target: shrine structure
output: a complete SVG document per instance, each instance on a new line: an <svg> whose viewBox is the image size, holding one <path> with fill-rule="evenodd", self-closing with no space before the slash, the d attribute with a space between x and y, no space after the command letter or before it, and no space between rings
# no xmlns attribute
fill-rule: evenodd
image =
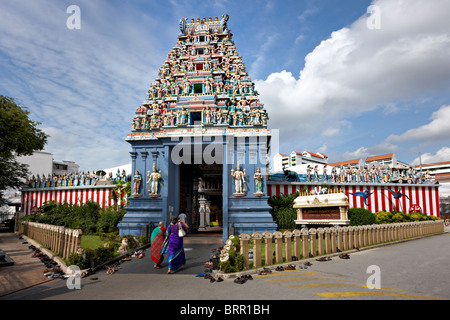
<svg viewBox="0 0 450 320"><path fill-rule="evenodd" d="M137 109L131 124L131 132L126 139L132 146L133 189L127 212L119 226L120 233L140 235L144 226L161 221L168 223L172 217L183 212L187 214L187 221L192 231L201 231L213 226L222 227L224 242L230 233L239 234L277 230L269 210L266 177L267 151L270 144L271 132L267 128L268 115L255 90L254 85L237 50L227 23L229 16L223 14L221 18L193 19L189 22L182 18L179 24L180 32L177 41L159 70L158 77L150 84L145 101Z"/></svg>

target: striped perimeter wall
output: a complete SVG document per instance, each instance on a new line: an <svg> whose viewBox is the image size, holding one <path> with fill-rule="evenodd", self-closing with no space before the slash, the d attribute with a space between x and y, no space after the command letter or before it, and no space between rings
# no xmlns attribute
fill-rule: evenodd
<svg viewBox="0 0 450 320"><path fill-rule="evenodd" d="M413 185L407 184L332 184L331 186L342 190L347 196L349 200L349 208L365 208L374 213L383 210L389 212L394 210L394 206L400 211L408 213L410 208L414 205L420 206L422 212L433 216L440 217L439 200L439 185L433 184L417 184ZM291 194L301 190L313 190L318 184L310 183L267 181L268 196L284 194ZM367 201L368 206L365 205L362 197L354 196L349 193L362 192L367 189L371 194ZM388 189L405 194L409 197L402 197L399 199L395 199Z"/></svg>
<svg viewBox="0 0 450 320"><path fill-rule="evenodd" d="M59 203L79 204L83 204L89 201L97 202L102 208L113 205L113 201L111 198L112 192L116 187L113 185L104 185L102 186L89 186L76 188L72 187L45 188L41 189L21 189L22 197L22 212L26 215L34 213L36 209L44 204L45 202L53 200Z"/></svg>

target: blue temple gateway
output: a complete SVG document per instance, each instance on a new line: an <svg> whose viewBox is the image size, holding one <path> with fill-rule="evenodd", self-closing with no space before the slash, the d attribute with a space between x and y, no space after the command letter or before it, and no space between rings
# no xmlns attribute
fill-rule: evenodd
<svg viewBox="0 0 450 320"><path fill-rule="evenodd" d="M158 77L150 84L145 101L137 109L131 124L131 132L125 140L131 144L133 188L126 214L119 225L120 234L141 235L146 226L163 220L167 225L172 217L184 212L191 232L203 232L211 230L222 232L224 241L231 234L276 231L276 226L269 211L266 178L266 169L271 133L267 127L268 115L255 90L254 85L237 50L227 25L228 15L222 15L220 19L193 19L189 22L182 18L179 24L180 33L174 46L159 70Z"/></svg>

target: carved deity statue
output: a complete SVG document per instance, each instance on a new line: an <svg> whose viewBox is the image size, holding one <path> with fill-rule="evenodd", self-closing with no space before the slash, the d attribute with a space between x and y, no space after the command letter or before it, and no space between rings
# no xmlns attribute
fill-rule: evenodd
<svg viewBox="0 0 450 320"><path fill-rule="evenodd" d="M150 196L151 195L158 195L158 189L162 175L161 177L161 170L157 171L156 166L157 165L153 164L153 171L151 174L149 170L147 176L149 178L147 182L148 187Z"/></svg>
<svg viewBox="0 0 450 320"><path fill-rule="evenodd" d="M260 168L258 167L255 172L254 176L256 191L255 195L264 195L262 185L263 175L260 171Z"/></svg>
<svg viewBox="0 0 450 320"><path fill-rule="evenodd" d="M138 170L135 170L135 174L133 178L134 183L133 190L133 195L138 195L139 193L140 186L142 178L141 177Z"/></svg>
<svg viewBox="0 0 450 320"><path fill-rule="evenodd" d="M240 195L242 195L246 193L245 184L245 169L242 171L241 171L239 163L238 162L237 167L235 172L232 168L231 171L231 175L234 179L235 190L235 194Z"/></svg>

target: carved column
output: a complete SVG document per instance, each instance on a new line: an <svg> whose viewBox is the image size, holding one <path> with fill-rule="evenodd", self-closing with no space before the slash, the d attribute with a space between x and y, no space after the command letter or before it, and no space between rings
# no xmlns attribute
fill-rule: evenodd
<svg viewBox="0 0 450 320"><path fill-rule="evenodd" d="M278 264L283 263L283 249L282 251L283 243L282 234L280 231L276 231L273 233L273 237L275 240L275 255L276 263Z"/></svg>
<svg viewBox="0 0 450 320"><path fill-rule="evenodd" d="M248 269L249 267L249 263L248 246L248 242L251 236L245 233L243 233L239 235L240 245L240 252L243 256L244 260L244 269Z"/></svg>
<svg viewBox="0 0 450 320"><path fill-rule="evenodd" d="M291 232L287 230L283 233L285 244L285 257L286 261L292 261L292 232Z"/></svg>
<svg viewBox="0 0 450 320"><path fill-rule="evenodd" d="M311 228L310 230L309 228L310 242L310 253L312 256L316 256L317 254L317 231L315 228Z"/></svg>
<svg viewBox="0 0 450 320"><path fill-rule="evenodd" d="M261 251L261 244L262 234L257 232L256 232L252 234L253 244L253 265L254 267L258 267L262 266Z"/></svg>
<svg viewBox="0 0 450 320"><path fill-rule="evenodd" d="M319 228L317 229L318 245L318 253L319 255L323 255L324 253L324 230L323 228Z"/></svg>
<svg viewBox="0 0 450 320"><path fill-rule="evenodd" d="M354 228L353 226L349 226L348 229L348 247L349 249L353 249L354 247Z"/></svg>
<svg viewBox="0 0 450 320"><path fill-rule="evenodd" d="M374 244L378 244L380 243L379 236L379 225L375 225L374 228Z"/></svg>
<svg viewBox="0 0 450 320"><path fill-rule="evenodd" d="M337 252L337 236L336 238L337 231L335 227L331 227L330 229L331 233L331 251L332 253Z"/></svg>
<svg viewBox="0 0 450 320"><path fill-rule="evenodd" d="M298 259L296 260L300 260L301 252L301 237L300 239L301 234L300 230L296 229L295 228L292 232L292 234L294 238L294 256Z"/></svg>
<svg viewBox="0 0 450 320"><path fill-rule="evenodd" d="M343 251L344 251L348 250L349 246L349 240L348 242L349 236L349 229L348 227L344 227L342 228L343 242Z"/></svg>
<svg viewBox="0 0 450 320"><path fill-rule="evenodd" d="M359 245L360 247L364 247L365 246L364 241L364 230L362 226L358 226L357 229L358 227L358 237L359 235L358 239Z"/></svg>
<svg viewBox="0 0 450 320"><path fill-rule="evenodd" d="M265 243L265 264L268 265L272 265L273 263L272 241L272 233L269 231L265 231L262 235L264 239Z"/></svg>
<svg viewBox="0 0 450 320"><path fill-rule="evenodd" d="M337 248L342 251L343 251L342 235L342 231L343 231L342 227L338 227L336 228L337 234Z"/></svg>
<svg viewBox="0 0 450 320"><path fill-rule="evenodd" d="M330 228L326 228L324 229L325 243L325 253L327 254L331 253L331 230Z"/></svg>
<svg viewBox="0 0 450 320"><path fill-rule="evenodd" d="M199 213L200 219L199 230L204 230L206 229L205 222L206 208L206 204L207 200L204 195L201 195L199 199L198 198L199 208Z"/></svg>
<svg viewBox="0 0 450 320"><path fill-rule="evenodd" d="M309 243L308 238L309 232L308 234L308 229L304 228L301 229L302 239L302 250L303 258L308 259L309 257Z"/></svg>

